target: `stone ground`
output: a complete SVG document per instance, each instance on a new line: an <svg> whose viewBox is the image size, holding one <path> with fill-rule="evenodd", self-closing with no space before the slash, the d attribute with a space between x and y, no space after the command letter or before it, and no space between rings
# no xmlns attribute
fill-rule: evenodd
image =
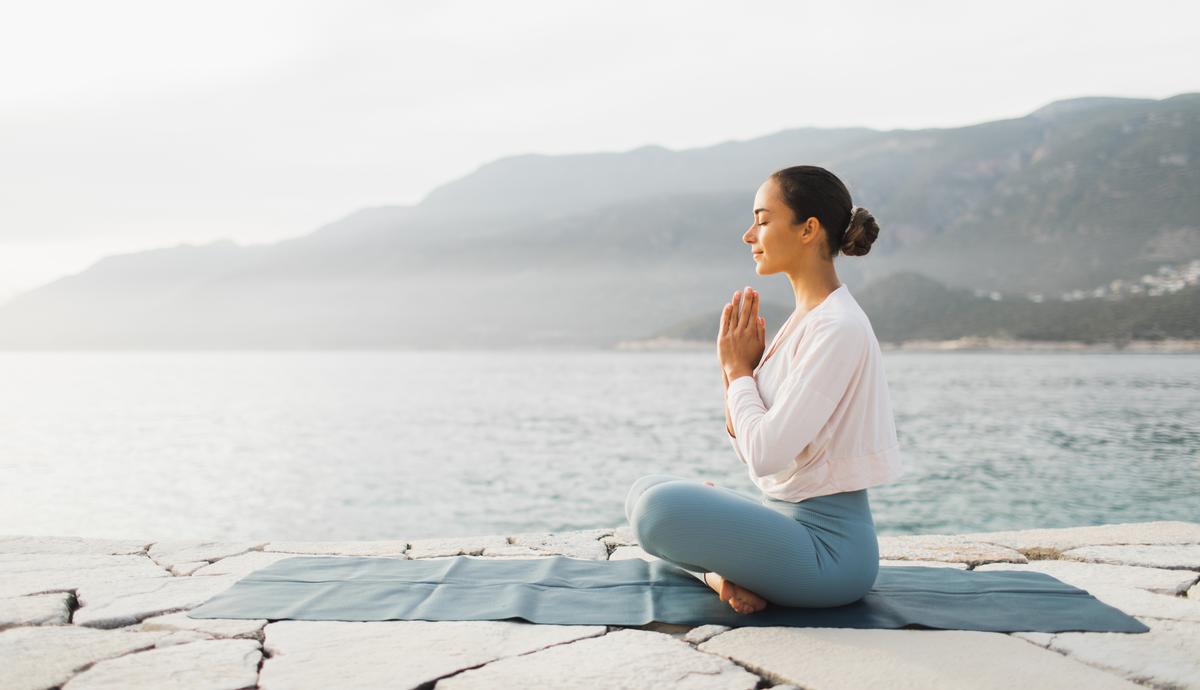
<svg viewBox="0 0 1200 690"><path fill-rule="evenodd" d="M561 555L593 559L654 558L641 550L627 527L544 534L374 542L175 542L0 535L0 688L7 690L138 688L205 690L342 688L683 688L690 689L987 688L1200 688L1200 523L1164 521L1069 528L962 534L880 537L882 564L920 564L967 569L1028 569L1049 573L1140 619L1152 629L1147 633L997 633L970 631L685 626L654 623L645 626L541 625L510 621L411 621L349 622L189 619L184 613L252 571L293 554L433 558L464 554L502 558Z"/></svg>

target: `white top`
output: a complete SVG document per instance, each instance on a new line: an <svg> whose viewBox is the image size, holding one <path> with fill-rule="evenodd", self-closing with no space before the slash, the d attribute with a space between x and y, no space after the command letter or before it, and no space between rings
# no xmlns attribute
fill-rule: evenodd
<svg viewBox="0 0 1200 690"><path fill-rule="evenodd" d="M734 433L729 440L753 482L769 497L795 502L816 496L855 490L896 480L907 468L900 453L881 350L869 320L844 283L796 321L795 312L781 328L752 376L740 376L729 382L726 397Z"/></svg>

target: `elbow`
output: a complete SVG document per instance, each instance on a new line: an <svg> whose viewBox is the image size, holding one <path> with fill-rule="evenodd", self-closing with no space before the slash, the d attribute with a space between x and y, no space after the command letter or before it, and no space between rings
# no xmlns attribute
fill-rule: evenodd
<svg viewBox="0 0 1200 690"><path fill-rule="evenodd" d="M776 454L765 455L763 454L753 454L749 463L752 473L758 478L764 478L768 476L777 474L788 468L793 464L794 458Z"/></svg>

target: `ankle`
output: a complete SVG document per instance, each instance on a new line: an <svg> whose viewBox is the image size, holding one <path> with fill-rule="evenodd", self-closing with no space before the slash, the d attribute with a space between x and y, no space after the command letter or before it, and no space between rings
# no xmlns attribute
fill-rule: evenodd
<svg viewBox="0 0 1200 690"><path fill-rule="evenodd" d="M719 574L713 571L705 572L704 577L705 583L716 592L720 593L724 586L724 578Z"/></svg>

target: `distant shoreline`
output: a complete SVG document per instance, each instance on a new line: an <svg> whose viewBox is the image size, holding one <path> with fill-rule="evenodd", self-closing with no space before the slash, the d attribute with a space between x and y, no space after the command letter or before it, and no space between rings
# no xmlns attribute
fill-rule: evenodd
<svg viewBox="0 0 1200 690"><path fill-rule="evenodd" d="M901 344L880 342L881 349L886 352L956 352L960 351L1031 352L1133 353L1200 353L1200 339L1131 340L1126 343L1087 343L1076 341L1046 341L1010 339L991 337L965 337L951 340L910 340ZM652 339L620 342L612 349L626 351L686 351L709 350L715 347L715 342L660 337Z"/></svg>

